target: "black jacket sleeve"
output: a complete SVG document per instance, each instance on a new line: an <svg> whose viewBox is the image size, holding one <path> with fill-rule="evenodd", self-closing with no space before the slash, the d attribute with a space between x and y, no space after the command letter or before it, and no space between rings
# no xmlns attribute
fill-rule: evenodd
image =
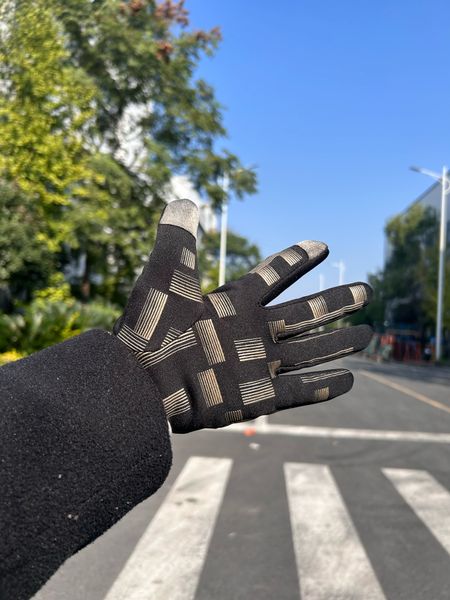
<svg viewBox="0 0 450 600"><path fill-rule="evenodd" d="M167 422L159 394L148 374L119 340L105 331L94 330L0 368L0 600L20 600L30 598L66 559L95 539L133 507L153 493L162 485L170 468L172 458Z"/></svg>

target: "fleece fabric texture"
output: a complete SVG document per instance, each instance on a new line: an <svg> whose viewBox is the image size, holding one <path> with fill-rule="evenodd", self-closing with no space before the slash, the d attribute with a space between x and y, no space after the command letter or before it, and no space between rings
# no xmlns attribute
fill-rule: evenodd
<svg viewBox="0 0 450 600"><path fill-rule="evenodd" d="M293 407L328 400L349 391L353 382L353 375L346 368L309 372L302 370L361 350L369 343L372 333L370 327L364 325L322 332L317 329L365 306L371 299L371 289L367 284L359 282L334 288L296 300L273 306L266 305L294 282L324 260L328 254L328 247L320 242L309 241L301 242L271 256L237 281L232 281L206 295L201 292L193 224L196 207L186 199L170 203L161 219L154 249L132 292L124 314L115 326L114 333L130 348L161 391L165 408L174 432L183 433L203 428L215 428Z"/></svg>
<svg viewBox="0 0 450 600"><path fill-rule="evenodd" d="M165 480L171 465L171 451L167 421L159 393L148 375L124 345L115 337L104 331L94 330L0 368L0 600L24 600L30 598L66 559L95 539L137 504L155 492Z"/></svg>

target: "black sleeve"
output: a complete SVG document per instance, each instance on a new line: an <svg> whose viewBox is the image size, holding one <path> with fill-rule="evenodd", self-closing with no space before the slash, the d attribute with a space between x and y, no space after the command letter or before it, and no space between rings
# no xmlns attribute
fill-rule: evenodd
<svg viewBox="0 0 450 600"><path fill-rule="evenodd" d="M94 330L0 368L0 599L22 600L31 597L66 559L95 539L137 504L155 492L163 484L171 465L171 451L167 421L159 394L148 374L119 340L105 331Z"/></svg>

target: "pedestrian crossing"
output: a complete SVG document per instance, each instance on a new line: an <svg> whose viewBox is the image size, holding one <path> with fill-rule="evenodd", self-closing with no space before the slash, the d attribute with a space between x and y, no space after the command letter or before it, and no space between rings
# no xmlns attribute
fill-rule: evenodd
<svg viewBox="0 0 450 600"><path fill-rule="evenodd" d="M230 459L218 459L198 457L193 457L189 459L161 507L142 536L135 549L104 600L145 600L156 599L185 600L193 598L214 526L222 500L232 463Z"/></svg>
<svg viewBox="0 0 450 600"><path fill-rule="evenodd" d="M328 466L287 462L284 466L295 554L300 585L301 597L310 600L327 600L334 598L361 600L383 600L384 596L371 565Z"/></svg>
<svg viewBox="0 0 450 600"><path fill-rule="evenodd" d="M233 467L232 459L191 456L187 462L103 600L195 600L197 588L207 559L209 546L223 502ZM371 560L370 552L365 549L339 486L329 466L315 463L288 462L283 465L283 470L298 580L298 588L292 597L304 600L382 600L387 598ZM394 468L386 468L379 470L391 487L393 494L401 498L440 545L443 551L450 555L450 492L426 471ZM227 589L222 596L216 600L228 600ZM252 569L252 564L246 564L245 569ZM408 530L404 534L407 544Z"/></svg>
<svg viewBox="0 0 450 600"><path fill-rule="evenodd" d="M447 552L450 554L450 493L427 472L417 470L395 469L383 469L383 473L388 477L399 493Z"/></svg>

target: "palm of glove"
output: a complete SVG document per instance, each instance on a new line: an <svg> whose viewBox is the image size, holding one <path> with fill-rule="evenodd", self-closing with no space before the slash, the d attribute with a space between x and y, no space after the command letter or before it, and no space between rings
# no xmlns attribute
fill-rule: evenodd
<svg viewBox="0 0 450 600"><path fill-rule="evenodd" d="M346 368L298 374L299 369L315 365L361 350L370 342L371 329L365 325L320 333L311 331L360 308L369 301L371 290L366 284L360 283L333 288L312 296L270 307L264 306L300 277L326 258L329 249L320 242L302 242L270 257L242 278L221 287L206 296L201 295L196 255L197 207L187 199L169 203L162 217L154 250L134 288L124 314L115 325L114 332L133 352L143 368L147 370L161 392L167 415L175 432L186 432L207 427L215 428L292 407L326 400L347 392L353 384L353 375Z"/></svg>

